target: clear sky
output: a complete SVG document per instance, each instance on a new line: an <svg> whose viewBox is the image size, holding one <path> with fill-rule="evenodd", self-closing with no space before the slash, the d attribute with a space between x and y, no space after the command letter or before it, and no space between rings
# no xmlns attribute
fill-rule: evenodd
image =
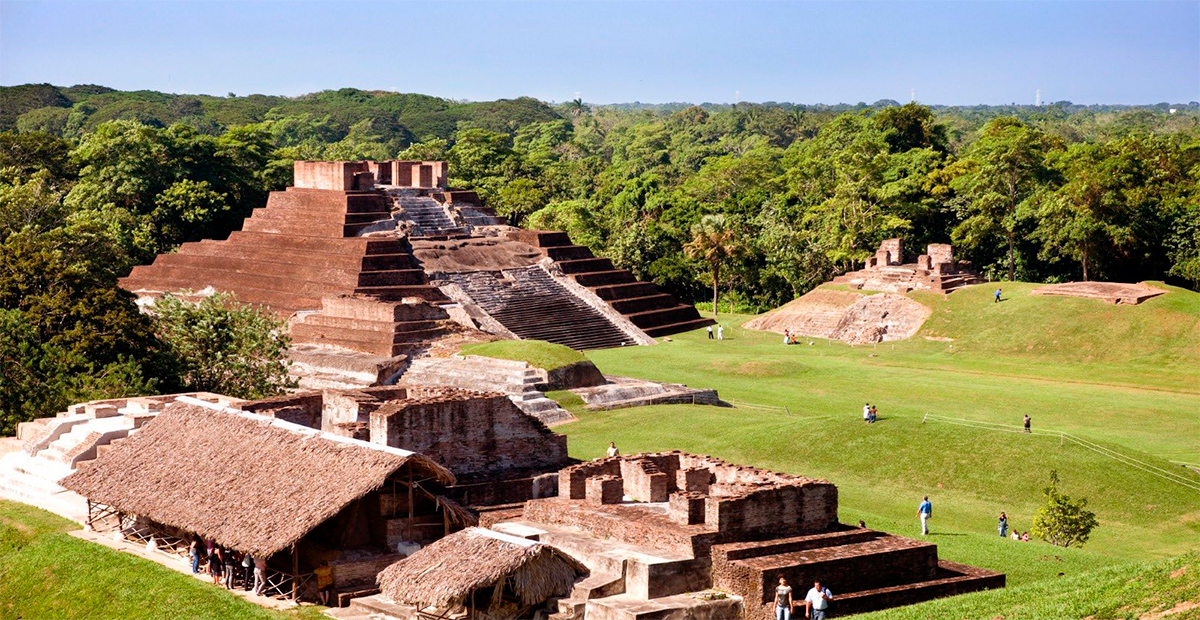
<svg viewBox="0 0 1200 620"><path fill-rule="evenodd" d="M908 99L913 88L919 101L936 104L1032 103L1038 87L1045 102L1067 99L1079 103L1176 103L1200 100L1200 0L1177 1L875 2L543 2L187 1L133 2L0 0L0 85L45 82L61 85L95 83L125 90L148 89L182 93L288 95L344 87L415 92L460 99L484 100L525 95L560 102L579 96L590 103L778 101L828 103Z"/></svg>

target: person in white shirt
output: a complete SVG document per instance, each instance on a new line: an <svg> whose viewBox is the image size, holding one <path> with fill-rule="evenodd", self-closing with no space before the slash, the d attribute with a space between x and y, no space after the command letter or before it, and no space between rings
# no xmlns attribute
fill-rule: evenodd
<svg viewBox="0 0 1200 620"><path fill-rule="evenodd" d="M723 325L718 324L717 329L717 340L723 340L723 337L724 329Z"/></svg>
<svg viewBox="0 0 1200 620"><path fill-rule="evenodd" d="M863 421L869 424L870 420L870 404L868 403L863 406Z"/></svg>
<svg viewBox="0 0 1200 620"><path fill-rule="evenodd" d="M619 456L621 451L616 447L615 442L610 442L610 445L606 451L607 457Z"/></svg>
<svg viewBox="0 0 1200 620"><path fill-rule="evenodd" d="M829 602L833 600L833 595L827 588L823 588L819 580L815 580L813 586L808 592L805 599L806 617L812 620L825 620Z"/></svg>

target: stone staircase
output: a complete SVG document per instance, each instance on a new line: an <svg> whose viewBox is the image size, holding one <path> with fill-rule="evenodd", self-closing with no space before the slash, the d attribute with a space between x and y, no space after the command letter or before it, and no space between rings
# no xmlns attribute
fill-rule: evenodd
<svg viewBox="0 0 1200 620"><path fill-rule="evenodd" d="M392 383L407 362L407 356L381 356L349 350L339 347L305 343L295 343L287 350L290 362L288 372L298 383L297 387L304 390L351 389Z"/></svg>
<svg viewBox="0 0 1200 620"><path fill-rule="evenodd" d="M747 620L766 620L772 617L772 587L781 575L794 584L810 584L816 578L837 594L836 612L840 615L866 612L958 593L1004 586L1004 576L998 573L938 560L936 544L892 535L863 528L848 528L842 531L761 541L716 545L712 548L714 588L730 589L762 591L760 600L745 600Z"/></svg>
<svg viewBox="0 0 1200 620"><path fill-rule="evenodd" d="M667 555L612 540L602 540L562 526L516 520L498 523L492 529L508 534L534 540L553 546L581 562L589 569L589 576L576 583L569 595L557 601L557 611L548 617L554 620L650 620L654 619L679 620L702 618L713 620L732 620L741 616L741 601L737 596L709 602L690 595L707 588L707 561L686 555Z"/></svg>
<svg viewBox="0 0 1200 620"><path fill-rule="evenodd" d="M469 233L469 228L456 222L446 207L429 196L416 196L400 195L393 198L395 205L400 208L396 216L409 221L413 223L415 227L411 233L412 237L444 237L464 235Z"/></svg>
<svg viewBox="0 0 1200 620"><path fill-rule="evenodd" d="M180 395L159 396L93 401L74 405L54 417L41 418L19 424L17 438L22 448L5 454L0 459L0 497L34 505L79 522L86 519L86 499L60 487L57 482L73 471L81 463L92 460L139 429ZM215 402L231 403L237 400L209 393L193 393L188 395Z"/></svg>
<svg viewBox="0 0 1200 620"><path fill-rule="evenodd" d="M609 259L595 257L588 247L573 244L568 235L560 231L514 231L509 237L530 243L556 262L560 269L581 285L588 288L653 338L701 328L715 323L710 319L702 318L694 307L680 302L651 283L638 281L629 271L615 268Z"/></svg>
<svg viewBox="0 0 1200 620"><path fill-rule="evenodd" d="M123 288L152 295L176 291L199 291L209 286L218 291L235 293L241 302L267 306L284 318L299 310L319 310L322 296L360 294L391 300L407 298L444 301L439 288L429 285L423 270L414 261L407 243L398 237L355 237L370 226L393 222L386 197L381 194L290 188L271 194L266 208L256 209L228 239L184 243L177 252L158 256L153 264L135 267L120 283Z"/></svg>
<svg viewBox="0 0 1200 620"><path fill-rule="evenodd" d="M445 333L444 323L450 319L448 313L442 308L417 300L399 301L385 301L366 296L329 296L322 299L320 311L300 314L291 322L290 333L295 342L338 347L377 356L389 357L428 345Z"/></svg>
<svg viewBox="0 0 1200 620"><path fill-rule="evenodd" d="M549 426L575 420L569 412L561 408L556 401L548 398L537 388L548 380L546 372L523 362L475 356L456 356L448 358L427 357L413 360L400 378L400 383L416 385L447 386L482 391L491 391L503 393L524 412Z"/></svg>
<svg viewBox="0 0 1200 620"><path fill-rule="evenodd" d="M597 349L633 345L636 341L599 312L556 281L539 266L491 272L473 272L446 274L446 279L461 287L479 307L520 338L542 340L564 345L579 350Z"/></svg>

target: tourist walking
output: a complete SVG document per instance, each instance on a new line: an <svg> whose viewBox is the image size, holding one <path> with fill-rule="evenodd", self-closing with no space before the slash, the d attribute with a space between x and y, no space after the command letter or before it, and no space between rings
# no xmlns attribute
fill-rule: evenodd
<svg viewBox="0 0 1200 620"><path fill-rule="evenodd" d="M823 620L826 618L829 602L833 600L833 595L827 588L823 588L819 580L815 580L813 586L808 592L805 597L806 617L815 620Z"/></svg>
<svg viewBox="0 0 1200 620"><path fill-rule="evenodd" d="M723 338L724 328L722 324L718 324L717 329L717 338L715 338L719 341L723 340Z"/></svg>
<svg viewBox="0 0 1200 620"><path fill-rule="evenodd" d="M870 423L870 417L871 405L868 403L864 404L862 415L864 423Z"/></svg>
<svg viewBox="0 0 1200 620"><path fill-rule="evenodd" d="M1026 413L1023 420L1024 432L1027 433L1031 433L1031 417Z"/></svg>
<svg viewBox="0 0 1200 620"><path fill-rule="evenodd" d="M1008 523L1008 519L1005 512L1002 511L998 519L998 532L1000 537L1005 538L1007 537Z"/></svg>
<svg viewBox="0 0 1200 620"><path fill-rule="evenodd" d="M932 510L932 506L928 496L924 496L923 500L919 506L918 511L918 516L920 520L922 531L922 535L928 535L928 521L931 517Z"/></svg>
<svg viewBox="0 0 1200 620"><path fill-rule="evenodd" d="M254 583L253 590L254 594L263 596L266 584L266 579L265 572L267 568L267 563L265 558L256 556L254 559Z"/></svg>
<svg viewBox="0 0 1200 620"><path fill-rule="evenodd" d="M607 457L613 457L621 455L619 449L615 444L616 443L610 440L610 444L606 452Z"/></svg>
<svg viewBox="0 0 1200 620"><path fill-rule="evenodd" d="M194 536L189 545L189 555L191 562L192 574L199 574L200 558L200 543Z"/></svg>
<svg viewBox="0 0 1200 620"><path fill-rule="evenodd" d="M869 409L869 418L868 420L870 424L874 424L877 419L877 410L875 406L871 405Z"/></svg>
<svg viewBox="0 0 1200 620"><path fill-rule="evenodd" d="M707 336L709 340L713 340L714 338L714 333L713 328L711 325L707 326Z"/></svg>
<svg viewBox="0 0 1200 620"><path fill-rule="evenodd" d="M1003 289L999 288L995 291L994 296L994 303L999 303L1001 300L1002 290Z"/></svg>
<svg viewBox="0 0 1200 620"><path fill-rule="evenodd" d="M787 584L787 580L781 576L776 589L775 602L775 616L776 620L791 620L791 612L793 607L792 592L792 588Z"/></svg>

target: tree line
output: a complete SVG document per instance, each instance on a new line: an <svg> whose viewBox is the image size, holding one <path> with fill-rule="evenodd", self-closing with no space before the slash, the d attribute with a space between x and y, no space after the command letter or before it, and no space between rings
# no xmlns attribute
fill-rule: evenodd
<svg viewBox="0 0 1200 620"><path fill-rule="evenodd" d="M265 395L285 384L277 363L266 376L237 384L213 366L241 354L246 369L263 369L254 359L280 360L287 341L278 324L223 297L195 311L144 315L115 279L188 240L223 238L273 191L288 186L295 159L447 159L453 185L473 189L513 224L567 231L578 242L688 301L705 300L715 282L737 305L764 308L788 301L839 272L860 266L882 239L900 236L911 250L948 240L986 276L1038 281L1084 279L1200 281L1200 107L1095 108L1057 104L1043 108L932 108L920 105L798 106L787 104L590 106L580 100L554 106L530 99L469 104L419 95L341 90L300 97L193 97L82 86L65 89L37 85L0 89L0 123L17 130L0 133L0 431L34 415L48 415L73 401L131 393L209 388L239 396ZM188 333L204 336L197 343L179 340Z"/></svg>

